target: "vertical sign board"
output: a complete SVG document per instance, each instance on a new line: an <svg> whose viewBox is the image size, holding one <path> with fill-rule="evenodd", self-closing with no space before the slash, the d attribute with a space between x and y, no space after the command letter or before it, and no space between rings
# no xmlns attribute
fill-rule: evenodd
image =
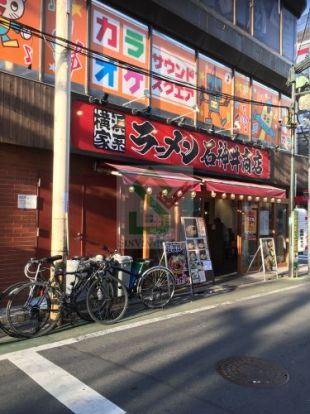
<svg viewBox="0 0 310 414"><path fill-rule="evenodd" d="M278 275L277 263L275 246L274 239L272 238L260 238L260 248L264 274L269 273L275 273Z"/></svg>
<svg viewBox="0 0 310 414"><path fill-rule="evenodd" d="M190 274L193 284L199 284L210 280L214 281L214 275L210 256L205 225L203 218L199 217L181 217L181 222L184 230L186 242L186 247Z"/></svg>
<svg viewBox="0 0 310 414"><path fill-rule="evenodd" d="M90 87L95 90L105 92L128 101L136 99L138 104L148 105L149 101L147 94L145 91L149 89L149 78L143 74L144 70L149 71L149 35L147 26L97 1L91 2L90 43L90 48L99 54L90 59ZM121 62L126 62L126 64L136 66L136 70L126 67L122 67Z"/></svg>
<svg viewBox="0 0 310 414"><path fill-rule="evenodd" d="M292 131L291 133L291 128L288 127L289 121L289 112L288 108L291 107L292 102L290 98L287 97L282 95L281 97L280 104L281 105L280 112L279 126L280 132L280 147L288 151L290 151L291 147L291 142L292 136L291 138Z"/></svg>
<svg viewBox="0 0 310 414"><path fill-rule="evenodd" d="M211 124L223 130L232 130L232 99L228 96L224 96L222 94L233 95L232 70L229 68L199 53L199 59L198 63L199 71L198 86L200 90L204 90L207 92L200 92L198 98L199 108L200 110L198 120L204 123Z"/></svg>
<svg viewBox="0 0 310 414"><path fill-rule="evenodd" d="M41 0L13 1L0 1L0 18L4 20L0 25L0 58L2 62L0 62L0 67L4 66L5 70L9 67L8 63L14 64L23 68L27 68L33 71L39 71L40 38L22 29L18 24L22 24L33 27L38 30L40 29L40 20Z"/></svg>
<svg viewBox="0 0 310 414"><path fill-rule="evenodd" d="M279 105L279 98L278 93L262 85L257 82L253 82L252 93L252 100L263 103L260 105L256 104L252 104L252 140L256 141L260 141L274 145L278 145L278 130L279 108L265 104Z"/></svg>
<svg viewBox="0 0 310 414"><path fill-rule="evenodd" d="M250 78L235 72L234 79L234 93L237 98L234 102L233 128L234 126L233 132L240 134L244 139L248 140L250 139L251 125L251 107L249 102L251 98L250 82ZM240 98L240 100L237 99Z"/></svg>
<svg viewBox="0 0 310 414"><path fill-rule="evenodd" d="M74 0L72 6L72 26L71 41L77 45L75 49L71 53L71 80L73 83L81 85L81 89L85 89L86 75L86 56L82 53L83 49L87 44L87 9L86 0ZM44 25L44 31L52 35L56 35L56 1L45 1L43 5ZM44 73L54 77L55 73L55 44L47 41L44 44Z"/></svg>
<svg viewBox="0 0 310 414"><path fill-rule="evenodd" d="M191 280L189 272L187 256L186 241L182 241L180 242L163 242L164 255L165 259L165 265L170 269L173 274L175 278L177 287L182 287L186 286L191 285Z"/></svg>
<svg viewBox="0 0 310 414"><path fill-rule="evenodd" d="M195 123L196 111L195 113L196 97L196 62L195 51L154 30L152 33L152 73L166 78L162 80L153 76L151 84L152 102L152 107L159 109L159 110L177 114L186 114L186 117L191 118ZM171 83L169 79L180 83Z"/></svg>

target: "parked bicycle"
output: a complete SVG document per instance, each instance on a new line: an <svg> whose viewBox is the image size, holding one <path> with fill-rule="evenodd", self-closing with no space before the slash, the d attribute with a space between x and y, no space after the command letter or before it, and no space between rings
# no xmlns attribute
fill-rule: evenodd
<svg viewBox="0 0 310 414"><path fill-rule="evenodd" d="M54 265L54 262L62 259L62 255L55 255L57 256L46 257L39 259L31 258L26 264L24 268L24 275L28 278L30 282L41 282L47 280L49 277L51 269ZM10 286L0 293L0 329L5 333L10 336L16 337L20 336L14 331L13 331L7 318L7 314L6 310L8 302L12 292L29 282L21 281Z"/></svg>
<svg viewBox="0 0 310 414"><path fill-rule="evenodd" d="M145 270L151 261L139 261L140 267L130 270L121 267L118 259L119 255L115 254L111 254L103 259L105 263L104 270L104 277L100 279L97 276L87 292L87 308L90 315L94 321L105 324L113 323L119 320L124 314L126 310L125 307L116 317L114 309L118 309L117 301L121 295L113 290L113 284L106 284L107 277L116 277L120 274L126 274L128 282L126 287L130 295L136 295L147 308L162 308L168 304L174 295L175 287L175 279L172 273L168 268L159 265L150 267ZM105 283L105 287L101 289L100 284ZM112 305L111 298L115 299Z"/></svg>
<svg viewBox="0 0 310 414"><path fill-rule="evenodd" d="M16 336L29 338L35 336L40 336L49 332L62 320L72 319L72 315L76 313L80 317L89 321L92 319L88 312L89 305L87 303L87 291L96 281L98 299L100 297L104 307L111 306L117 297L117 307L113 306L113 313L106 311L106 323L109 323L112 317L112 322L121 318L127 308L128 298L126 287L112 275L106 275L104 270L106 262L100 256L95 258L78 258L79 264L78 269L72 272L66 272L63 262L56 265L54 271L54 278L46 281L37 280L17 287L10 292L6 309L7 320L9 324L11 332ZM71 284L71 288L69 292L63 289L62 280L66 275L74 275L74 280Z"/></svg>

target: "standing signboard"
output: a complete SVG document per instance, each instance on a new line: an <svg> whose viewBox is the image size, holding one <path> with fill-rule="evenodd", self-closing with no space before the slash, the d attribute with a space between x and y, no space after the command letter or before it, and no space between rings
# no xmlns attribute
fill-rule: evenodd
<svg viewBox="0 0 310 414"><path fill-rule="evenodd" d="M248 267L247 272L248 274L255 260L260 251L262 263L260 270L263 269L264 275L264 282L266 279L266 273L275 273L278 278L278 272L275 245L274 239L269 237L265 237L263 238L259 238L259 245Z"/></svg>
<svg viewBox="0 0 310 414"><path fill-rule="evenodd" d="M260 238L260 246L262 261L262 263L264 274L269 273L276 273L278 276L277 263L275 247L274 239L272 238Z"/></svg>
<svg viewBox="0 0 310 414"><path fill-rule="evenodd" d="M193 284L197 284L204 283L211 280L214 281L214 275L208 244L205 224L203 218L199 217L181 217L181 222L185 233L187 256L189 267L189 271Z"/></svg>
<svg viewBox="0 0 310 414"><path fill-rule="evenodd" d="M185 240L180 242L163 242L163 246L165 262L166 267L168 267L174 275L177 287L182 287L191 285L191 280L189 272L187 256L186 244Z"/></svg>

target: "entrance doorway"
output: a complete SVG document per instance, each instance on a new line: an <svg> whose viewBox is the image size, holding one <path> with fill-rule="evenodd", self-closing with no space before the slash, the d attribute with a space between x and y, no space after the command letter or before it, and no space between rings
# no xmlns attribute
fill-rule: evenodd
<svg viewBox="0 0 310 414"><path fill-rule="evenodd" d="M204 209L207 228L210 251L214 272L216 276L229 274L237 272L237 230L238 226L237 219L237 201L234 200L210 198L205 201Z"/></svg>

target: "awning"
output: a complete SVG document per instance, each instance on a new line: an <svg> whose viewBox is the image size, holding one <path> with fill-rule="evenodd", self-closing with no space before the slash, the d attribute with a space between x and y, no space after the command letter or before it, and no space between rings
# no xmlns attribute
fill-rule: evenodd
<svg viewBox="0 0 310 414"><path fill-rule="evenodd" d="M200 177L204 184L207 191L218 193L224 193L240 195L266 197L270 198L271 197L282 199L286 198L286 191L283 189L267 185L259 184L255 184L243 182L232 181L221 179L217 179L202 177Z"/></svg>
<svg viewBox="0 0 310 414"><path fill-rule="evenodd" d="M201 180L194 178L189 175L177 172L174 172L157 169L156 167L143 168L134 166L105 163L107 166L113 169L112 174L115 171L114 175L118 175L122 177L124 184L133 185L139 185L145 187L158 187L165 188L182 189L184 193L189 190L199 191L200 189Z"/></svg>

